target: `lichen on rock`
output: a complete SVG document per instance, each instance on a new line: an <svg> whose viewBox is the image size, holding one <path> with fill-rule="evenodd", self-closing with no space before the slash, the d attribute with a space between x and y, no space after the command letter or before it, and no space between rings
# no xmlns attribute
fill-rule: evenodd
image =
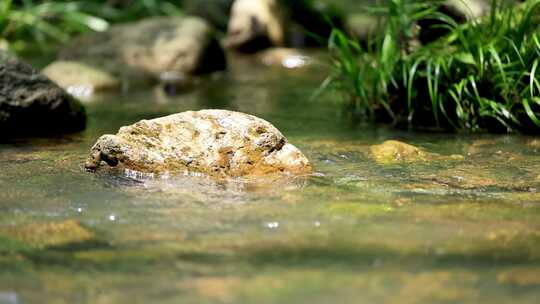
<svg viewBox="0 0 540 304"><path fill-rule="evenodd" d="M266 121L251 115L224 110L203 110L184 112L150 120L143 120L129 126L122 127L116 135L102 135L92 148L90 156L86 163L86 169L95 170L104 163L112 167L120 166L126 169L147 173L161 174L176 174L201 173L218 177L233 177L258 176L275 173L282 174L306 174L311 172L311 166L307 158L294 146L272 125Z"/></svg>

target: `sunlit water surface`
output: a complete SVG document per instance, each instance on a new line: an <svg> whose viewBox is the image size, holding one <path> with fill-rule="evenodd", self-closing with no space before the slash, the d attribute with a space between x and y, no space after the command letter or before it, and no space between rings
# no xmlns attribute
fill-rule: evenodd
<svg viewBox="0 0 540 304"><path fill-rule="evenodd" d="M336 95L311 96L327 72L318 66L294 70L262 67L247 59L233 61L229 73L208 78L194 90L169 98L158 89L134 89L125 94L99 96L87 104L89 122L86 132L54 139L18 140L0 146L0 303L351 303L538 303L540 296L540 167L540 144L532 137L411 133L372 127L352 127L340 114ZM272 122L311 159L317 173L310 177L279 181L217 181L202 177L152 179L102 172L95 174L84 172L83 163L93 142L102 134L116 132L120 126L181 111L207 108L231 109L253 114ZM369 146L390 139L399 139L440 155L461 154L465 159L380 166L370 157Z"/></svg>

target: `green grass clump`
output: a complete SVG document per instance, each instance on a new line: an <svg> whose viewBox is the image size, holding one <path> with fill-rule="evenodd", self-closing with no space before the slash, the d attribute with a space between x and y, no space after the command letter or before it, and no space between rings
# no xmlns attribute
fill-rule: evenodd
<svg viewBox="0 0 540 304"><path fill-rule="evenodd" d="M513 132L538 133L540 129L540 83L537 76L540 57L539 25L540 0L528 0L521 4L509 4L493 0L489 14L482 18L459 24L448 16L438 12L438 1L389 0L385 6L373 9L381 18L382 33L373 37L365 46L351 39L341 31L335 29L329 41L329 45L333 60L334 72L327 81L345 94L349 101L349 111L357 120L381 121L411 128L434 128L457 131L478 131ZM420 46L416 43L418 35L416 23L420 20L434 20L438 29L447 30L446 35L430 43Z"/></svg>

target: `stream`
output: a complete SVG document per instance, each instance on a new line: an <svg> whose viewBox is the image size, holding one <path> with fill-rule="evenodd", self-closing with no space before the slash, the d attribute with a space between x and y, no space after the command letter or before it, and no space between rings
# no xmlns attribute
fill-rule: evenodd
<svg viewBox="0 0 540 304"><path fill-rule="evenodd" d="M101 94L85 103L89 119L87 129L81 133L46 139L20 139L0 144L0 303L419 303L538 303L540 292L540 139L517 135L414 133L384 127L354 126L341 114L338 95L327 93L312 97L327 72L321 64L298 69L262 66L247 58L234 58L227 73L207 77L193 89L174 97L166 96L160 88L131 88L127 94ZM150 178L136 174L88 173L82 167L92 145L101 134L115 134L121 125L184 111L212 108L227 109L253 114L272 123L311 160L316 172L312 176L270 181L215 180L202 176ZM370 146L391 139L400 140L441 156L458 155L463 157L380 164L370 155Z"/></svg>

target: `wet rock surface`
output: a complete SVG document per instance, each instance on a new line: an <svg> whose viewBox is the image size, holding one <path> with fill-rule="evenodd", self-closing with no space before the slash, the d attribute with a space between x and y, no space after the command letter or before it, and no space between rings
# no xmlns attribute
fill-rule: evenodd
<svg viewBox="0 0 540 304"><path fill-rule="evenodd" d="M45 76L40 74L29 65L0 50L0 138L5 138L22 135L38 135L52 133L60 133L78 131L85 128L86 116L84 108L80 103Z"/></svg>
<svg viewBox="0 0 540 304"><path fill-rule="evenodd" d="M190 111L150 120L143 120L130 126L122 127L116 135L103 135L92 148L90 157L86 163L86 168L92 170L98 168L103 162L112 167L120 166L140 172L162 174L203 173L212 176L223 177L260 176L273 173L296 174L306 174L311 172L311 166L307 158L294 146L287 142L286 138L271 124L259 118L242 113L223 110L204 110L200 111Z"/></svg>
<svg viewBox="0 0 540 304"><path fill-rule="evenodd" d="M226 65L224 52L215 37L213 28L203 19L196 17L153 17L138 22L116 25L106 32L89 34L76 39L61 52L60 57L63 60L82 62L95 68L133 82L153 80L155 81L160 79L161 74L173 72L194 75L204 74L225 69Z"/></svg>
<svg viewBox="0 0 540 304"><path fill-rule="evenodd" d="M384 164L391 164L403 162L418 162L436 160L463 160L463 155L453 155L445 156L435 153L431 153L412 145L396 140L388 140L378 145L373 145L369 148L371 156L377 163Z"/></svg>

